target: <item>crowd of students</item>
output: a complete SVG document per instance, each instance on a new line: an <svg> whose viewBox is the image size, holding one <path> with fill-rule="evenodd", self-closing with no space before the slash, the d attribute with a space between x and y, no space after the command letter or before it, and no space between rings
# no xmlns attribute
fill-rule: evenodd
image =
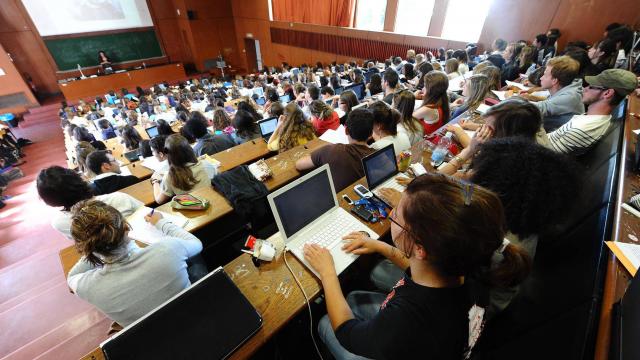
<svg viewBox="0 0 640 360"><path fill-rule="evenodd" d="M380 254L387 258L374 267L370 278L380 292L354 292L344 297L328 250L313 246L305 247L305 257L321 277L328 315L319 322L319 334L336 359L415 357L417 346L426 358L460 358L472 351L483 323L508 306L531 267L538 241L566 219L565 205L579 195L580 171L574 161L607 134L614 108L639 86L635 73L621 69L629 64L629 28L611 25L604 38L589 49L583 42L574 41L560 54L555 44L560 32L555 29L535 37L530 46L526 41L509 43L497 38L491 52L479 56L473 43L465 49L419 54L410 49L405 59L367 60L360 67L355 63L292 67L287 64L231 83L215 78L194 79L174 87L162 83L133 95L125 91L76 106L63 105L60 113L63 126L74 142L79 172L54 166L41 171L36 184L41 197L49 205L63 209L52 225L75 243L83 258L70 272L68 281L75 293L98 307L114 320L125 326L190 284L186 260L202 250L201 241L154 213L146 217L165 237L142 249L126 236L131 227L124 219L143 205L119 190L139 181L136 177L119 175L120 166L101 141L119 136L126 148L157 159L162 165L150 178L158 205L201 186L209 186L217 172L199 158L260 137L257 121L267 117L278 117L276 129L267 141L269 150L283 152L343 126L349 143L323 146L295 163L300 171L329 164L337 192L364 176L360 159L390 144L397 155L431 138L441 128L451 132L461 151L431 174L404 181L405 192L383 189L380 195L394 207L390 215L392 244L359 233L347 234L343 250L357 254ZM498 103L497 92L506 82L521 78L533 88ZM344 91L345 84L366 84L364 106L353 91ZM136 128L156 125L160 135L144 141ZM100 140L77 120L98 120ZM450 82L462 80L460 93L449 92ZM478 116L478 109L487 100L497 104ZM537 90L548 90L547 98L533 96ZM180 123L179 134L169 125ZM236 109L229 109L229 101L234 99ZM470 326L470 319L480 319Z"/></svg>

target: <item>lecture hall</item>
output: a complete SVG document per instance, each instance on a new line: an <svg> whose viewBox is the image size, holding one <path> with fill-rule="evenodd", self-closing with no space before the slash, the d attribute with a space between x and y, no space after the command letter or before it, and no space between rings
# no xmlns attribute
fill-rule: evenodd
<svg viewBox="0 0 640 360"><path fill-rule="evenodd" d="M205 359L456 359L640 359L640 123L640 1L625 0L0 0L0 360Z"/></svg>

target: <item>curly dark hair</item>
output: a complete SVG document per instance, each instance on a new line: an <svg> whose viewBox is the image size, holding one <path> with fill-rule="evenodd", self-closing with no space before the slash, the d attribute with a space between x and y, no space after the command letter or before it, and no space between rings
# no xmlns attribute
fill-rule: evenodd
<svg viewBox="0 0 640 360"><path fill-rule="evenodd" d="M572 159L554 152L523 137L507 137L493 139L484 144L472 163L472 182L487 188L498 194L505 209L507 227L510 232L522 238L532 235L545 235L561 224L568 214L567 208L579 193L580 183L580 169Z"/></svg>

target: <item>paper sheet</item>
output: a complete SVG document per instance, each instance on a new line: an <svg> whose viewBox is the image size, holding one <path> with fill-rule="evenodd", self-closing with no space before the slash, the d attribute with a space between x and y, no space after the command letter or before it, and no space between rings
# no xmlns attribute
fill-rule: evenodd
<svg viewBox="0 0 640 360"><path fill-rule="evenodd" d="M477 111L481 114L483 114L487 111L489 110L490 106L485 104L479 104L476 110Z"/></svg>
<svg viewBox="0 0 640 360"><path fill-rule="evenodd" d="M507 86L511 86L516 87L522 90L526 90L525 91L530 89L530 87L528 87L520 83L509 81L507 79L506 84Z"/></svg>
<svg viewBox="0 0 640 360"><path fill-rule="evenodd" d="M131 229L128 235L131 239L137 240L149 244L151 244L161 239L165 235L154 226L147 222L143 217L150 213L152 209L148 207L141 207L133 214L127 218L127 222L131 225ZM188 219L184 217L181 217L163 212L160 212L164 218L176 225L184 228L188 223Z"/></svg>
<svg viewBox="0 0 640 360"><path fill-rule="evenodd" d="M159 171L160 170L165 166L160 162L153 156L150 157L144 158L141 163L141 165L155 172Z"/></svg>
<svg viewBox="0 0 640 360"><path fill-rule="evenodd" d="M322 140L335 144L339 143L342 144L348 144L348 138L345 132L345 129L343 125L341 125L335 130L331 130L333 129L326 130L324 134L319 138Z"/></svg>
<svg viewBox="0 0 640 360"><path fill-rule="evenodd" d="M634 276L640 266L640 245L628 243L605 241L606 244L630 273L630 274Z"/></svg>

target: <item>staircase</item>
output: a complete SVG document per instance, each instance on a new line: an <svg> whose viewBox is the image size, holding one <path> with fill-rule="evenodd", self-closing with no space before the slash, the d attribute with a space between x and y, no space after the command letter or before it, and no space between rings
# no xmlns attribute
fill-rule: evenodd
<svg viewBox="0 0 640 360"><path fill-rule="evenodd" d="M64 140L58 117L59 102L31 109L24 116L18 127L11 130L17 136L31 139L34 143L24 149L26 163L20 166L26 177L11 182L5 194L13 196L6 203L6 207L0 210L0 359L77 359L93 350L106 336L111 321L89 304L70 293L59 262L58 251L72 243L51 227L50 222L59 210L47 206L39 199L35 185L37 174L43 168L53 165L66 166Z"/></svg>

